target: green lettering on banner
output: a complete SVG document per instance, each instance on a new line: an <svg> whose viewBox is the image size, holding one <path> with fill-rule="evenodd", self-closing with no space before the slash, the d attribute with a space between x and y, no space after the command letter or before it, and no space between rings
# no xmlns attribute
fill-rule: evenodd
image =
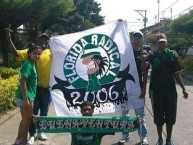
<svg viewBox="0 0 193 145"><path fill-rule="evenodd" d="M93 116L73 117L53 117L49 116L45 117L41 116L43 117L38 117L36 125L37 125L38 132L53 133L69 132L74 133L86 133L101 132L105 133L106 132L124 132L122 131L132 132L138 129L139 123L138 118L136 117L121 117Z"/></svg>

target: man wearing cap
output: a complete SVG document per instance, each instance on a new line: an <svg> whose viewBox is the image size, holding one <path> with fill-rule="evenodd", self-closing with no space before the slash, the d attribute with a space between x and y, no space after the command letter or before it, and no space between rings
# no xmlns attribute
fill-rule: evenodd
<svg viewBox="0 0 193 145"><path fill-rule="evenodd" d="M176 80L182 89L182 92L186 100L188 97L188 93L187 93L181 78L181 76L179 72L182 71L178 61L178 58L176 54L165 46L167 46L167 39L165 35L161 33L160 33L156 35L157 45L157 51L148 56L149 61L152 67L150 83L150 97L152 101L152 105L154 116L154 123L156 124L157 128L158 137L158 141L156 145L163 145L162 130L164 123L166 123L167 136L166 137L166 145L174 145L171 139L173 126L174 125L176 120L177 100L177 93L174 79L177 79Z"/></svg>
<svg viewBox="0 0 193 145"><path fill-rule="evenodd" d="M108 135L113 135L116 133L114 132L108 132L106 133L72 133L72 138L71 145L100 145L102 140L103 136ZM95 106L94 105L94 104L89 101L84 101L80 106L81 112L82 116L93 116Z"/></svg>
<svg viewBox="0 0 193 145"><path fill-rule="evenodd" d="M42 34L38 36L38 41L39 45L43 48L42 55L41 55L39 60L36 63L36 68L38 77L37 78L38 84L37 88L36 95L34 102L33 114L37 116L40 109L40 116L47 116L49 105L51 101L51 97L49 89L49 79L51 63L51 52L48 45L49 36L45 33L42 33ZM7 33L7 38L8 44L11 49L12 53L16 56L16 60L18 61L22 61L26 60L28 55L27 54L28 49L18 50L15 48L11 39L11 33L10 35L11 29L9 28L6 29ZM35 139L35 134L36 132L35 125L32 120L31 123L29 127L29 131L30 137L28 141L28 145L34 144L33 143ZM37 135L40 140L47 140L47 136L43 133L38 133L38 135Z"/></svg>
<svg viewBox="0 0 193 145"><path fill-rule="evenodd" d="M149 64L145 62L141 62L143 61L139 58L143 55L144 55L148 54L144 51L143 50L141 46L142 46L143 42L143 33L140 31L136 31L132 33L131 38L131 42L133 50L136 63L138 73L139 77L139 81L141 89L141 93L139 97L139 98L144 100L144 104L145 102L146 87L148 74ZM144 110L144 106L140 107L142 108L138 108L134 109L136 116L139 116L141 119L142 128L139 128L138 132L141 140L141 144L144 145L148 145L147 136L147 131L146 127ZM123 132L123 135L119 142L119 145L122 145L130 139L129 133L125 132ZM122 114L122 116L127 116L129 111L123 111Z"/></svg>

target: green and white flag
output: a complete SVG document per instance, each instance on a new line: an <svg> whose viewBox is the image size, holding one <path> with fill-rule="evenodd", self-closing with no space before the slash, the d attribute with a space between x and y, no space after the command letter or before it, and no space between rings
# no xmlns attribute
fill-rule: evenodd
<svg viewBox="0 0 193 145"><path fill-rule="evenodd" d="M51 93L57 115L61 116L65 115L69 116L80 115L80 106L83 102L88 100L95 104L95 114L116 112L140 107L144 105L144 100L138 98L140 94L140 89L139 80L132 48L131 46L129 34L127 31L127 21L117 21L80 32L64 35L52 37L50 40L50 45L53 56L50 79Z"/></svg>

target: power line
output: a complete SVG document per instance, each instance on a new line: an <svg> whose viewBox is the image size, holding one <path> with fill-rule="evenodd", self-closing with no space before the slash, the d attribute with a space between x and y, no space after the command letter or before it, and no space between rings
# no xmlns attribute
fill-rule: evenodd
<svg viewBox="0 0 193 145"><path fill-rule="evenodd" d="M179 13L172 17L175 18L181 14L182 14L188 10L189 10L193 9L193 5L189 7L183 10L183 11ZM152 24L152 25L156 23L152 22L157 18L155 18L153 19L149 21L148 20L148 24Z"/></svg>
<svg viewBox="0 0 193 145"><path fill-rule="evenodd" d="M178 0L176 1L164 10L162 10L160 14L164 13L166 11L174 5L179 1L181 0Z"/></svg>
<svg viewBox="0 0 193 145"><path fill-rule="evenodd" d="M165 12L166 11L178 2L181 0L177 0L168 7L160 12L159 15ZM155 21L156 18L154 18L149 21L147 22L150 23L152 21ZM154 22L152 22L152 23L153 23Z"/></svg>
<svg viewBox="0 0 193 145"><path fill-rule="evenodd" d="M174 17L175 17L183 13L188 10L192 10L190 9L193 8L193 5L187 8L181 12L175 15Z"/></svg>

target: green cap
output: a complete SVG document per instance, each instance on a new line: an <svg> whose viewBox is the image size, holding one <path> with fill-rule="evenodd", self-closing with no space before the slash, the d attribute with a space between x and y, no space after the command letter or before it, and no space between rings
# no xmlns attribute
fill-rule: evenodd
<svg viewBox="0 0 193 145"><path fill-rule="evenodd" d="M84 49L83 52L83 56L82 54L81 58L84 58L91 55L100 55L100 48L98 46L91 44L87 44Z"/></svg>

